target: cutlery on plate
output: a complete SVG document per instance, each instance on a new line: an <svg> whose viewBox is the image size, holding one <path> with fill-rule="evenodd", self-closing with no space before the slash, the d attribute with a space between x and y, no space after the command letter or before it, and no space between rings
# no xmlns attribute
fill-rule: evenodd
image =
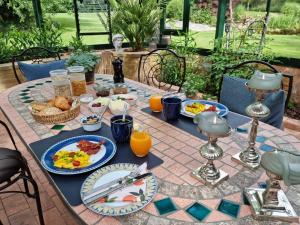
<svg viewBox="0 0 300 225"><path fill-rule="evenodd" d="M102 192L98 192L93 194L93 195L84 196L83 199L83 200L85 204L90 204L94 203L101 198L104 198L111 194L115 192L131 185L135 182L145 178L153 174L150 172L128 179L123 183L110 187L106 190Z"/></svg>
<svg viewBox="0 0 300 225"><path fill-rule="evenodd" d="M91 190L90 192L86 193L84 197L83 196L83 200L90 198L99 194L108 189L116 186L126 182L126 181L134 178L141 174L142 172L146 170L147 166L147 163L145 162L136 169L126 176L116 179L113 180L109 182L99 186Z"/></svg>

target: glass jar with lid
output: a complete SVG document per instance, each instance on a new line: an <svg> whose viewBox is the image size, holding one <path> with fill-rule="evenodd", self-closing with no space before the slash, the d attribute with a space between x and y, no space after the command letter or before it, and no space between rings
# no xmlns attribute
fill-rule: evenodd
<svg viewBox="0 0 300 225"><path fill-rule="evenodd" d="M74 96L79 96L86 93L87 92L85 76L84 67L82 66L72 66L67 68L69 72L72 89L72 92Z"/></svg>
<svg viewBox="0 0 300 225"><path fill-rule="evenodd" d="M52 82L55 96L60 96L69 97L71 96L71 92L70 81L68 75L68 71L64 69L59 69L57 70L53 70L49 72Z"/></svg>
<svg viewBox="0 0 300 225"><path fill-rule="evenodd" d="M127 94L128 92L128 88L126 84L124 83L115 83L113 91L114 94Z"/></svg>
<svg viewBox="0 0 300 225"><path fill-rule="evenodd" d="M97 96L100 97L106 97L110 95L111 85L107 84L100 84L96 83L94 86L94 90L95 90Z"/></svg>

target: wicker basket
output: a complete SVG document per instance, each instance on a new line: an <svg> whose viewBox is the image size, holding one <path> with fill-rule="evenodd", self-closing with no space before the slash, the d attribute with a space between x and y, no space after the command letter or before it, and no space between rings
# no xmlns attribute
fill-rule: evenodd
<svg viewBox="0 0 300 225"><path fill-rule="evenodd" d="M76 107L69 109L71 110L64 111L60 113L53 115L41 115L32 111L31 112L32 115L35 120L40 123L45 124L52 124L63 123L71 120L77 117L80 113L80 104L78 101L78 103L76 106Z"/></svg>

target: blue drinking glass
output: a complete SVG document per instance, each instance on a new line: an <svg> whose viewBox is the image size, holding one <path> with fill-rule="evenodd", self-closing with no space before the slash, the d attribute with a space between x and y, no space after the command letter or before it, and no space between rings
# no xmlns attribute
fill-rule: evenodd
<svg viewBox="0 0 300 225"><path fill-rule="evenodd" d="M111 129L112 135L116 142L121 143L129 142L133 126L133 119L131 116L127 115L125 117L125 121L126 122L122 121L122 115L116 115L111 118Z"/></svg>
<svg viewBox="0 0 300 225"><path fill-rule="evenodd" d="M181 109L181 102L182 102L180 98L174 97L167 97L169 98L164 98L162 99L163 107L163 114L167 121L168 120L177 120L179 117Z"/></svg>

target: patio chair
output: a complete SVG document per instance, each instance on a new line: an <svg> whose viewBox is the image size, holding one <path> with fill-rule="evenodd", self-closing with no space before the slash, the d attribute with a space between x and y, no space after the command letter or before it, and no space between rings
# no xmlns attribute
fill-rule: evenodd
<svg viewBox="0 0 300 225"><path fill-rule="evenodd" d="M246 116L245 108L249 105L254 101L255 97L254 93L248 91L248 90L245 86L246 79L235 77L230 76L229 71L233 72L234 71L243 67L247 67L254 72L255 67L249 65L255 64L260 66L260 70L264 66L268 72L275 73L280 72L270 64L266 62L257 60L251 61L246 61L240 64L230 67L225 68L219 85L218 100L221 103L227 106L229 110ZM290 99L292 91L293 79L293 75L283 74L283 80L288 79L288 86L287 90L284 90L284 86L282 81L282 90L274 93L267 94L265 98L264 103L271 109L271 114L267 117L261 120L264 122L278 128L282 128L282 122L284 113Z"/></svg>
<svg viewBox="0 0 300 225"><path fill-rule="evenodd" d="M17 148L15 141L8 127L4 122L0 120L0 124L4 127L9 136L11 141L16 149L14 150L10 149L1 147L0 150L0 194L7 193L22 193L26 195L31 198L35 198L37 207L40 224L43 225L45 224L44 221L42 209L39 192L37 184L33 178L29 169L26 159L22 155ZM15 183L22 178L24 185L25 191L5 191L3 190ZM33 189L33 193L31 193L29 189L28 182L32 183Z"/></svg>
<svg viewBox="0 0 300 225"><path fill-rule="evenodd" d="M156 49L146 54L141 55L139 62L138 71L138 81L153 86L160 88L158 89L163 89L167 91L174 90L180 91L185 80L186 66L186 62L185 57L178 56L173 50L167 49Z"/></svg>
<svg viewBox="0 0 300 225"><path fill-rule="evenodd" d="M52 70L61 69L65 68L65 60L61 60L59 53L50 50L42 47L34 47L27 49L22 52L18 55L12 57L12 65L15 77L19 84L23 81L27 80L29 81L42 78L49 77L49 72ZM31 63L20 62L22 61L31 59ZM16 64L19 68L19 71L17 71Z"/></svg>

